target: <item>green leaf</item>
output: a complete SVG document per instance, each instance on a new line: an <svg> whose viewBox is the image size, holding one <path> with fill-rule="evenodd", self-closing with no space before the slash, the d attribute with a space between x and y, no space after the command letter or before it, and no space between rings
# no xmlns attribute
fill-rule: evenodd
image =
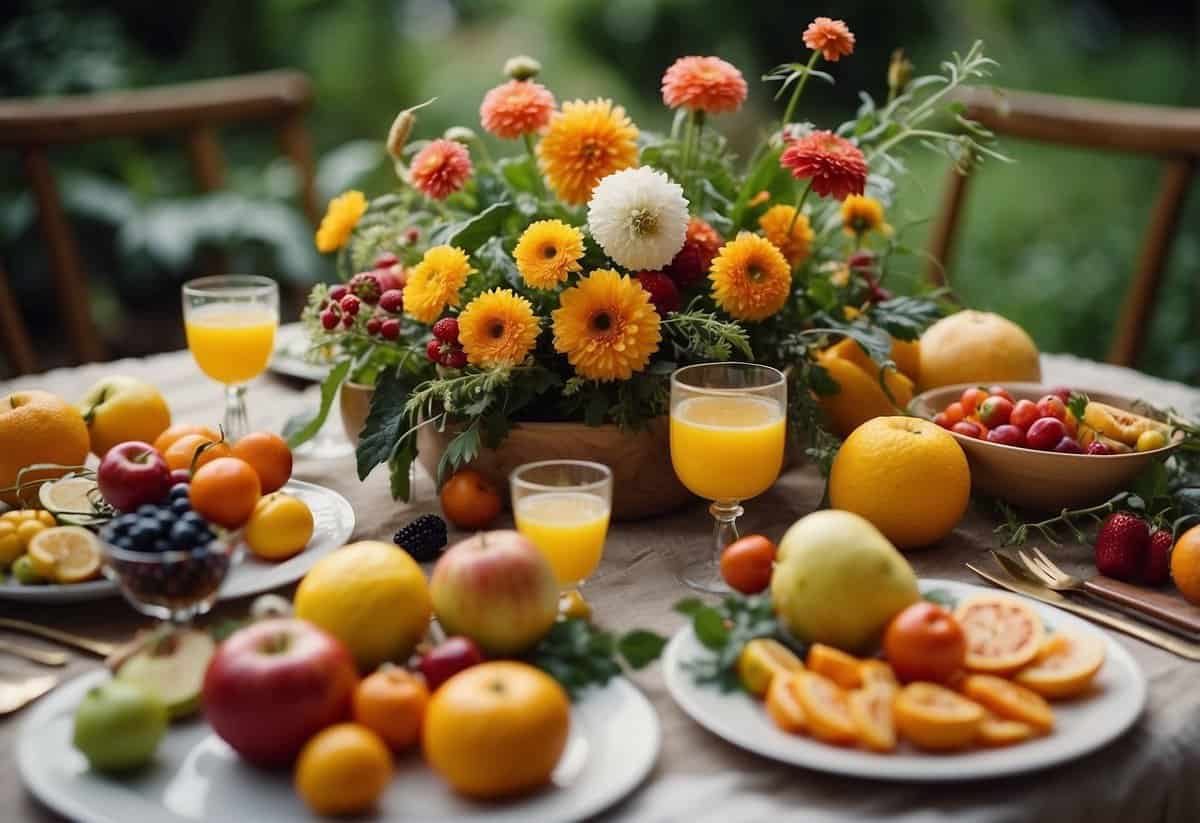
<svg viewBox="0 0 1200 823"><path fill-rule="evenodd" d="M1166 468L1162 462L1154 461L1140 474L1135 479L1132 486L1132 491L1144 501L1149 502L1168 495L1168 476Z"/></svg>
<svg viewBox="0 0 1200 823"><path fill-rule="evenodd" d="M462 249L468 253L472 253L486 241L500 232L503 222L512 210L513 206L510 202L505 201L491 205L478 214L458 222L441 224L430 233L429 240L430 246L443 245L451 245Z"/></svg>
<svg viewBox="0 0 1200 823"><path fill-rule="evenodd" d="M763 151L746 178L729 213L729 218L735 230L742 228L749 200L760 191L770 188L774 179L783 173L779 160L782 151L782 147Z"/></svg>
<svg viewBox="0 0 1200 823"><path fill-rule="evenodd" d="M340 362L333 368L322 383L319 409L314 415L298 419L294 418L290 419L284 429L283 435L292 449L306 442L316 435L325 422L335 398L351 367L351 361L347 359Z"/></svg>
<svg viewBox="0 0 1200 823"><path fill-rule="evenodd" d="M388 369L381 373L377 381L368 416L362 431L356 453L357 472L359 480L364 480L376 466L389 460L396 451L400 439L408 430L408 418L403 411L409 395L409 387L401 378L396 369Z"/></svg>
<svg viewBox="0 0 1200 823"><path fill-rule="evenodd" d="M806 293L807 298L823 311L830 312L837 306L838 300L836 289L829 279L822 277L815 277L810 280Z"/></svg>
<svg viewBox="0 0 1200 823"><path fill-rule="evenodd" d="M693 617L698 611L707 607L703 600L693 597L681 599L673 605L673 610L678 613L688 617Z"/></svg>
<svg viewBox="0 0 1200 823"><path fill-rule="evenodd" d="M471 461L478 455L481 444L480 430L477 419L453 439L447 446L439 463L437 471L437 483L439 488L453 471Z"/></svg>
<svg viewBox="0 0 1200 823"><path fill-rule="evenodd" d="M622 635L617 642L617 648L623 658L636 670L640 670L655 660L659 658L668 640L653 632L645 630L635 630Z"/></svg>
<svg viewBox="0 0 1200 823"><path fill-rule="evenodd" d="M538 176L528 155L515 156L503 158L496 163L506 182L516 190L528 193L536 193L538 185Z"/></svg>
<svg viewBox="0 0 1200 823"><path fill-rule="evenodd" d="M933 589L922 594L922 599L940 606L949 610L954 610L957 605L957 598L946 589Z"/></svg>
<svg viewBox="0 0 1200 823"><path fill-rule="evenodd" d="M1067 403L1067 407L1075 417L1078 422L1083 421L1089 399L1085 394L1073 391L1069 395Z"/></svg>
<svg viewBox="0 0 1200 823"><path fill-rule="evenodd" d="M873 305L868 313L869 319L875 324L897 339L908 341L917 339L926 328L942 316L943 312L935 300L925 297L904 296L891 299Z"/></svg>
<svg viewBox="0 0 1200 823"><path fill-rule="evenodd" d="M411 500L411 467L417 455L416 437L401 439L388 462L388 466L390 474L390 490L393 500L400 500L407 502Z"/></svg>
<svg viewBox="0 0 1200 823"><path fill-rule="evenodd" d="M712 607L705 607L696 611L693 616L693 627L701 643L708 648L714 650L719 650L726 644L729 638L729 632L720 613Z"/></svg>
<svg viewBox="0 0 1200 823"><path fill-rule="evenodd" d="M847 336L852 337L871 359L880 364L889 362L892 343L887 332L877 327L860 325L856 323L843 329Z"/></svg>

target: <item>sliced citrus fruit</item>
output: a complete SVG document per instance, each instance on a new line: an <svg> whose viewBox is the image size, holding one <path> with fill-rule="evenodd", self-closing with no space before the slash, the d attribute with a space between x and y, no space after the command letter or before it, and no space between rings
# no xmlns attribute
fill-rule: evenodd
<svg viewBox="0 0 1200 823"><path fill-rule="evenodd" d="M815 642L810 648L806 662L807 668L828 678L843 689L855 689L861 687L860 660L836 648Z"/></svg>
<svg viewBox="0 0 1200 823"><path fill-rule="evenodd" d="M822 675L809 671L794 674L789 680L789 688L794 692L803 711L809 731L814 737L833 744L851 744L857 740L857 726L850 712L845 692L831 680Z"/></svg>
<svg viewBox="0 0 1200 823"><path fill-rule="evenodd" d="M859 676L864 688L877 687L886 687L894 692L899 686L896 676L891 666L886 661L872 659L859 662Z"/></svg>
<svg viewBox="0 0 1200 823"><path fill-rule="evenodd" d="M1074 697L1086 691L1105 660L1105 646L1103 640L1093 634L1075 634L1064 632L1058 632L1046 639L1034 662L1017 673L1013 679L1017 683L1049 699L1062 699Z"/></svg>
<svg viewBox="0 0 1200 823"><path fill-rule="evenodd" d="M971 744L985 715L984 709L978 704L942 686L925 682L915 682L906 686L897 693L893 702L893 714L896 727L902 736L921 748L940 751L963 749Z"/></svg>
<svg viewBox="0 0 1200 823"><path fill-rule="evenodd" d="M803 669L804 665L794 653L780 642L770 638L757 638L747 643L739 656L736 667L740 681L745 689L752 694L759 697L764 696L774 678L781 673L795 672Z"/></svg>
<svg viewBox="0 0 1200 823"><path fill-rule="evenodd" d="M1084 415L1084 422L1100 434L1119 441L1129 446L1134 446L1142 434L1149 431L1167 432L1166 424L1107 404L1091 401L1086 404Z"/></svg>
<svg viewBox="0 0 1200 823"><path fill-rule="evenodd" d="M798 700L795 685L796 673L785 673L771 678L766 694L766 709L773 722L783 731L794 734L802 733L808 728L804 712Z"/></svg>
<svg viewBox="0 0 1200 823"><path fill-rule="evenodd" d="M847 700L850 714L856 726L859 742L874 751L887 752L894 750L897 741L892 709L893 691L887 687L869 686L849 693Z"/></svg>
<svg viewBox="0 0 1200 823"><path fill-rule="evenodd" d="M28 549L28 554L35 571L44 578L65 584L79 583L98 576L101 564L101 549L99 541L90 531L78 526L63 526L44 529L31 539Z"/></svg>
<svg viewBox="0 0 1200 823"><path fill-rule="evenodd" d="M1031 606L1018 599L1003 595L985 594L966 599L958 607L954 615L966 634L967 646L965 665L969 670L993 674L1006 674L1014 672L1031 662L1039 652L1044 636L1043 626L1040 618Z"/></svg>
<svg viewBox="0 0 1200 823"><path fill-rule="evenodd" d="M39 488L39 502L46 511L64 525L86 525L97 522L100 518L93 501L98 494L98 487L95 480L78 476L68 476L56 481L45 483Z"/></svg>
<svg viewBox="0 0 1200 823"><path fill-rule="evenodd" d="M964 678L961 688L962 693L1000 717L1029 724L1042 734L1052 730L1054 723L1054 712L1042 696L1023 686L993 675L973 674Z"/></svg>
<svg viewBox="0 0 1200 823"><path fill-rule="evenodd" d="M1029 724L1020 721L1007 719L988 714L980 724L977 731L977 742L987 747L1001 747L1023 742L1033 737L1037 732L1035 728Z"/></svg>

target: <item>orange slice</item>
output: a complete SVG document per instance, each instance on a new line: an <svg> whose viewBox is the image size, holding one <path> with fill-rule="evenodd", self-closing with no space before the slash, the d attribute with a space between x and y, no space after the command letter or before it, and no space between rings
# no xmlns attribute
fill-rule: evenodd
<svg viewBox="0 0 1200 823"><path fill-rule="evenodd" d="M766 694L766 709L773 722L783 731L798 735L806 730L807 724L804 712L796 696L795 680L799 675L792 673L785 673L771 679Z"/></svg>
<svg viewBox="0 0 1200 823"><path fill-rule="evenodd" d="M763 697L776 675L803 670L804 665L794 653L780 642L769 638L757 638L747 643L738 658L736 668L739 679L745 689L756 697Z"/></svg>
<svg viewBox="0 0 1200 823"><path fill-rule="evenodd" d="M954 614L966 634L967 646L965 665L969 670L992 674L1007 674L1017 671L1032 661L1039 652L1044 636L1043 626L1040 618L1031 606L1013 597L987 594L974 597L962 602Z"/></svg>
<svg viewBox="0 0 1200 823"><path fill-rule="evenodd" d="M45 528L32 538L28 547L28 554L35 571L44 578L63 584L79 583L97 577L101 567L101 548L98 539L88 530L75 526Z"/></svg>
<svg viewBox="0 0 1200 823"><path fill-rule="evenodd" d="M990 714L979 724L976 741L982 745L990 747L1000 747L1017 744L1033 737L1037 732L1035 728L1027 723L1001 718Z"/></svg>
<svg viewBox="0 0 1200 823"><path fill-rule="evenodd" d="M899 684L893 669L886 661L870 659L859 662L859 676L864 688L881 687L889 689L893 692L899 688Z"/></svg>
<svg viewBox="0 0 1200 823"><path fill-rule="evenodd" d="M848 745L857 741L857 726L850 712L845 692L831 680L817 673L806 671L791 676L790 687L794 692L803 711L809 731L815 737L831 744Z"/></svg>
<svg viewBox="0 0 1200 823"><path fill-rule="evenodd" d="M893 714L896 727L902 736L921 748L938 751L949 751L968 747L974 740L986 713L980 705L942 686L925 682L915 682L906 686L897 693L893 702Z"/></svg>
<svg viewBox="0 0 1200 823"><path fill-rule="evenodd" d="M964 678L961 688L962 693L1000 717L1029 724L1040 733L1050 733L1054 724L1054 714L1046 700L1034 691L1005 679L991 675L973 674Z"/></svg>
<svg viewBox="0 0 1200 823"><path fill-rule="evenodd" d="M1098 636L1091 634L1076 634L1058 632L1045 640L1037 658L1033 663L1018 672L1014 678L1015 682L1049 699L1064 699L1077 696L1086 691L1105 661L1105 644Z"/></svg>
<svg viewBox="0 0 1200 823"><path fill-rule="evenodd" d="M885 686L869 686L850 693L847 699L850 714L856 726L859 741L866 747L878 752L889 752L895 749L897 741L892 709L893 691Z"/></svg>
<svg viewBox="0 0 1200 823"><path fill-rule="evenodd" d="M805 665L809 670L825 676L844 689L855 689L861 687L860 660L836 648L815 642L810 648Z"/></svg>

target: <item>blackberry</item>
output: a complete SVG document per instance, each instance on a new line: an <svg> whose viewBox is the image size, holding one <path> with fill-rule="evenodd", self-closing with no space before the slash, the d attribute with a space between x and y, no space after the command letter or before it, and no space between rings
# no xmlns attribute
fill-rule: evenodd
<svg viewBox="0 0 1200 823"><path fill-rule="evenodd" d="M419 517L397 531L393 537L393 541L412 556L418 562L432 561L438 558L448 541L447 525L441 517L433 514L427 514Z"/></svg>

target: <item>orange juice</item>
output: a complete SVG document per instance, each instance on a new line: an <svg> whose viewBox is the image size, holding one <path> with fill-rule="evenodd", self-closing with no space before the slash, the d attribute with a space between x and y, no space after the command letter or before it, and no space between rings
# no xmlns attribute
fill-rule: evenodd
<svg viewBox="0 0 1200 823"><path fill-rule="evenodd" d="M610 507L603 497L585 492L565 491L539 493L518 499L514 508L517 529L536 546L549 561L560 584L565 587L579 583L593 573L600 561L609 521Z"/></svg>
<svg viewBox="0 0 1200 823"><path fill-rule="evenodd" d="M786 433L784 412L779 403L772 399L742 395L724 396L696 396L679 402L670 413L670 447L673 466L680 481L693 493L713 501L740 501L754 497L770 488L781 472Z"/></svg>
<svg viewBox="0 0 1200 823"><path fill-rule="evenodd" d="M185 323L188 346L200 369L212 379L230 385L242 384L261 374L266 367L272 353L278 319L275 313L260 306L245 306L214 304L191 311Z"/></svg>

